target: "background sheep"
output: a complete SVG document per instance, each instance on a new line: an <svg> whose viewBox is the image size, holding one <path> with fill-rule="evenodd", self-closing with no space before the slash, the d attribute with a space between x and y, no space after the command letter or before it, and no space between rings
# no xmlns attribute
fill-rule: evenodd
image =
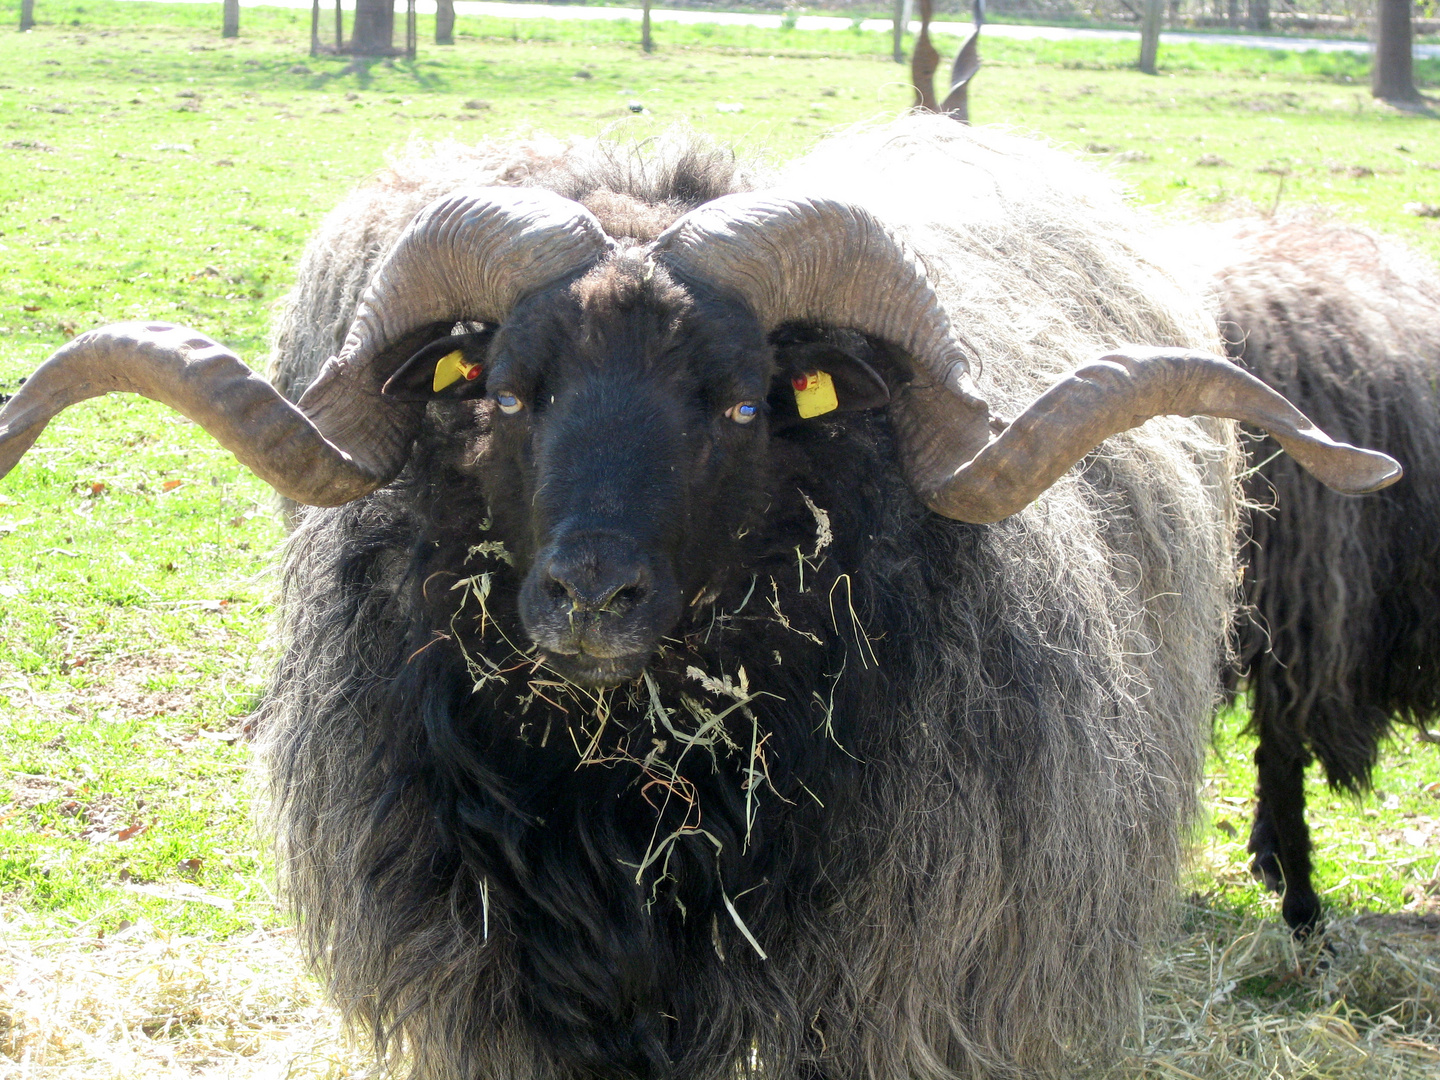
<svg viewBox="0 0 1440 1080"><path fill-rule="evenodd" d="M1310 838L1304 818L1304 768L1318 757L1332 786L1356 793L1368 787L1381 742L1397 721L1422 727L1440 712L1440 304L1440 284L1430 266L1365 232L1348 226L1296 222L1231 226L1215 246L1217 309L1229 354L1289 398L1332 435L1390 452L1407 470L1403 483L1363 500L1339 496L1302 475L1268 440L1252 449L1257 466L1244 483L1252 511L1244 554L1247 616L1241 623L1240 668L1249 678L1260 799L1250 840L1254 873L1283 896L1283 916L1295 929L1309 929L1318 919L1321 905L1311 883Z"/></svg>

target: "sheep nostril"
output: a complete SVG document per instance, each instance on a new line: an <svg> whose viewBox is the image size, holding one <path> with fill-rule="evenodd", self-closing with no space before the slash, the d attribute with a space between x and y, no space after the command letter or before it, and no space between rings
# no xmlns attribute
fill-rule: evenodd
<svg viewBox="0 0 1440 1080"><path fill-rule="evenodd" d="M568 603L570 610L618 613L629 610L641 602L649 592L646 583L648 576L644 568L633 563L599 564L589 560L570 562L556 560L547 567L546 593L552 602L561 605Z"/></svg>
<svg viewBox="0 0 1440 1080"><path fill-rule="evenodd" d="M637 582L619 589L607 605L622 608L633 607L644 599L647 591L641 583Z"/></svg>
<svg viewBox="0 0 1440 1080"><path fill-rule="evenodd" d="M553 567L547 576L544 586L547 597L556 602L563 601L567 596L572 598L576 597L572 587L564 580L556 575Z"/></svg>

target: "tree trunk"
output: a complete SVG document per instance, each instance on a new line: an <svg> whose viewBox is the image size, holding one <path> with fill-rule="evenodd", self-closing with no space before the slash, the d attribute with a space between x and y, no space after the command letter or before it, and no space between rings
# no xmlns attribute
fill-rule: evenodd
<svg viewBox="0 0 1440 1080"><path fill-rule="evenodd" d="M319 34L320 8L320 0L312 0L311 19L311 34L310 57L317 57L320 51Z"/></svg>
<svg viewBox="0 0 1440 1080"><path fill-rule="evenodd" d="M222 7L222 38L233 38L238 37L240 16L239 0L224 0Z"/></svg>
<svg viewBox="0 0 1440 1080"><path fill-rule="evenodd" d="M385 56L394 54L393 42L394 16L393 0L357 0L353 19L350 52L359 56Z"/></svg>
<svg viewBox="0 0 1440 1080"><path fill-rule="evenodd" d="M436 33L435 44L440 45L454 45L453 29L455 21L454 0L437 0L436 23Z"/></svg>
<svg viewBox="0 0 1440 1080"><path fill-rule="evenodd" d="M1164 19L1165 0L1146 0L1142 18L1140 52L1138 65L1140 72L1151 75L1157 74L1158 42Z"/></svg>
<svg viewBox="0 0 1440 1080"><path fill-rule="evenodd" d="M34 0L21 0L20 20L19 29L22 32L29 30L34 26L33 7L34 9Z"/></svg>
<svg viewBox="0 0 1440 1080"><path fill-rule="evenodd" d="M344 42L343 37L343 15L342 11L341 0L335 0L335 48L338 55L343 49Z"/></svg>
<svg viewBox="0 0 1440 1080"><path fill-rule="evenodd" d="M651 34L651 0L644 0L642 12L642 47L646 53L653 51L653 42Z"/></svg>
<svg viewBox="0 0 1440 1080"><path fill-rule="evenodd" d="M407 0L406 7L406 20L405 24L406 36L405 55L407 59L412 61L416 58L418 45L417 38L418 34L417 25L416 0Z"/></svg>
<svg viewBox="0 0 1440 1080"><path fill-rule="evenodd" d="M1260 30L1271 30L1270 6L1268 0L1249 0L1249 13L1248 24L1251 29Z"/></svg>
<svg viewBox="0 0 1440 1080"><path fill-rule="evenodd" d="M1238 28L1240 25L1239 0L1228 0L1227 7L1226 20L1228 28Z"/></svg>
<svg viewBox="0 0 1440 1080"><path fill-rule="evenodd" d="M1390 101L1416 102L1421 99L1413 80L1413 34L1411 0L1377 0L1375 23L1375 44L1372 62L1372 93L1374 97Z"/></svg>
<svg viewBox="0 0 1440 1080"><path fill-rule="evenodd" d="M912 10L912 0L895 0L895 7L893 37L893 58L895 63L905 63L904 34L907 32Z"/></svg>

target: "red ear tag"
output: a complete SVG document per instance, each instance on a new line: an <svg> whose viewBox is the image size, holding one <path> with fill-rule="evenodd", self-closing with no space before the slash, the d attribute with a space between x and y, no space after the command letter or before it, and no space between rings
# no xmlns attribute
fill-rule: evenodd
<svg viewBox="0 0 1440 1080"><path fill-rule="evenodd" d="M464 370L464 376L467 381L473 381L477 379L483 371L481 365L474 365Z"/></svg>
<svg viewBox="0 0 1440 1080"><path fill-rule="evenodd" d="M792 376L792 389L798 393L806 390L809 384L809 377L805 375Z"/></svg>

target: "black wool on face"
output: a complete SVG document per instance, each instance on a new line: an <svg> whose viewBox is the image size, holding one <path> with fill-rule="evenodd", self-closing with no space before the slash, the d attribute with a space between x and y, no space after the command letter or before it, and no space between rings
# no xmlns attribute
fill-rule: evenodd
<svg viewBox="0 0 1440 1080"><path fill-rule="evenodd" d="M752 319L739 309L715 319L716 301L698 304L654 265L629 256L603 265L570 287L539 298L513 318L497 340L488 388L520 404L514 414L495 416L488 491L497 516L494 530L509 546L523 575L519 611L528 637L563 675L596 687L634 678L690 601L722 583L737 541L763 507L755 477L765 469L766 425L761 422L738 424L729 414L737 402L762 402L768 389L772 354Z"/></svg>
<svg viewBox="0 0 1440 1080"><path fill-rule="evenodd" d="M678 577L706 586L666 632L643 678L607 690L575 686L534 660L521 610L528 566L516 558L485 462L509 445L491 408L457 403L433 409L414 472L443 482L404 485L386 494L377 546L342 557L334 571L376 585L385 574L384 624L405 631L375 716L389 730L367 775L379 794L370 810L378 836L413 813L428 815L421 842L427 871L390 894L376 885L369 901L389 911L380 924L404 926L404 912L453 903L468 927L489 926L491 956L512 954L516 975L503 993L554 1067L615 1078L712 1074L760 1037L790 1058L815 1052L784 1030L798 1020L798 1003L767 981L754 941L783 949L790 923L834 902L823 871L854 860L837 817L852 797L871 733L849 727L844 716L896 714L888 697L898 658L882 673L872 620L909 620L909 613L869 596L863 569L878 560L902 575L896 591L914 588L914 564L871 541L880 495L904 493L883 419L856 414L835 423L797 427L744 455L744 505L764 510L736 520L732 502L689 515L720 530L709 538L682 535L674 550ZM483 481L473 475L474 441L456 437L465 420L475 425ZM711 460L737 451L709 438ZM727 485L714 482L686 495L722 494Z"/></svg>

